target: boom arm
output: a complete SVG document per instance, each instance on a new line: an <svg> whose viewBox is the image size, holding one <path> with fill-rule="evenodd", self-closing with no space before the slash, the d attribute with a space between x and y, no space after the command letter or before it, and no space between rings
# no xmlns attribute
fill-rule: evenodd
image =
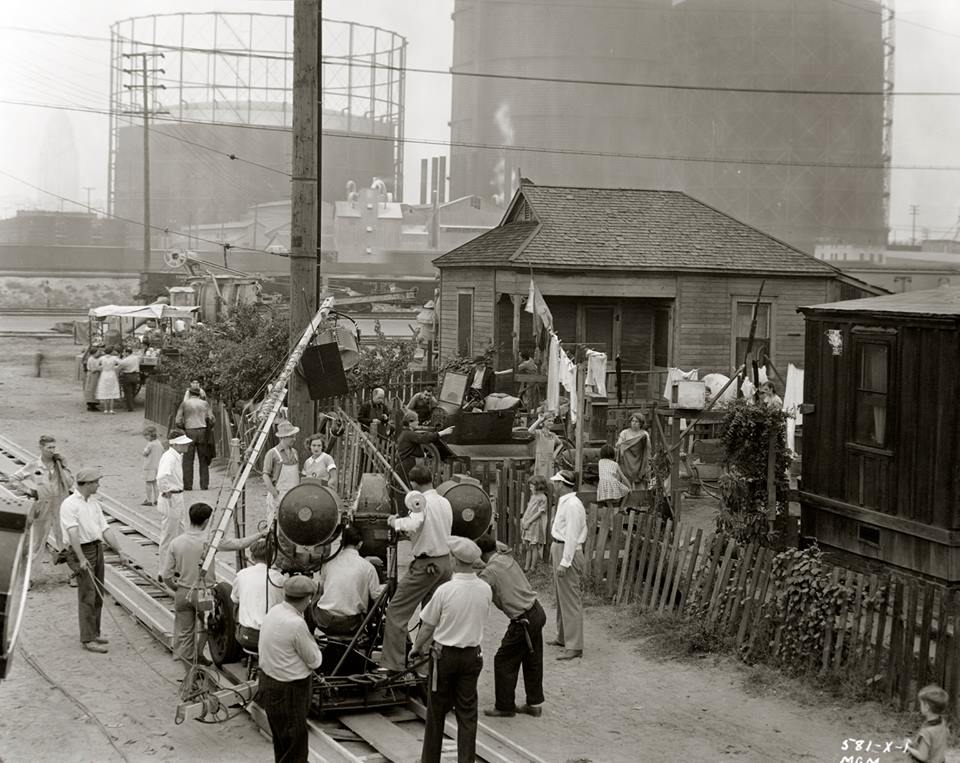
<svg viewBox="0 0 960 763"><path fill-rule="evenodd" d="M216 553L222 541L246 482L266 440L271 427L282 405L284 391L291 375L299 362L305 350L334 305L334 298L328 297L323 300L319 309L302 335L296 346L292 349L284 367L275 381L272 389L267 398L270 403L267 415L260 426L253 444L246 455L244 463L235 481L226 506L212 538L201 566L201 572L205 573L213 567Z"/></svg>

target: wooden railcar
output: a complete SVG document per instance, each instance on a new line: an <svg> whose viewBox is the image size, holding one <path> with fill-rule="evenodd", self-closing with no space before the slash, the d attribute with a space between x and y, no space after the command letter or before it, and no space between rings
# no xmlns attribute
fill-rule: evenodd
<svg viewBox="0 0 960 763"><path fill-rule="evenodd" d="M873 560L950 585L960 585L960 418L960 288L942 288L799 308L806 318L804 413L805 444L801 497L803 535L815 537L820 546Z"/></svg>

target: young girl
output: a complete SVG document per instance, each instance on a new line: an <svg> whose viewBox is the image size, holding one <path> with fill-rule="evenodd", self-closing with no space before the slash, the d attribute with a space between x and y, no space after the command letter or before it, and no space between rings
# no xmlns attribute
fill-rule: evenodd
<svg viewBox="0 0 960 763"><path fill-rule="evenodd" d="M534 569L542 555L542 549L546 539L549 483L544 476L536 475L529 482L531 490L529 500L521 520L522 539L526 546L526 555L524 563L524 571L528 572Z"/></svg>
<svg viewBox="0 0 960 763"><path fill-rule="evenodd" d="M623 498L629 494L631 489L629 482L615 459L616 453L614 447L606 443L600 449L600 459L598 465L599 479L596 497L599 505L618 508Z"/></svg>
<svg viewBox="0 0 960 763"><path fill-rule="evenodd" d="M549 478L554 474L556 453L560 445L560 439L551 429L554 423L555 415L554 411L542 411L539 417L527 430L535 436L535 459L534 470L535 474Z"/></svg>
<svg viewBox="0 0 960 763"><path fill-rule="evenodd" d="M320 480L324 484L328 484L335 479L337 467L332 457L323 451L323 435L315 434L306 439L311 455L306 459L301 472L302 476Z"/></svg>
<svg viewBox="0 0 960 763"><path fill-rule="evenodd" d="M148 425L144 429L142 434L148 442L142 453L142 467L146 490L146 499L141 505L148 506L156 506L158 497L157 481L157 474L160 458L163 452L163 447L158 439L157 428L153 425Z"/></svg>

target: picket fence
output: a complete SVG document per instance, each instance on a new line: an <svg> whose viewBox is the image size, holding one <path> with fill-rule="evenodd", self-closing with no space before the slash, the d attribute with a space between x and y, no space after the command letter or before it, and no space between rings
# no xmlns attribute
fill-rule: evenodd
<svg viewBox="0 0 960 763"><path fill-rule="evenodd" d="M584 576L590 586L615 604L646 612L668 613L699 619L705 626L731 641L744 659L767 659L776 664L785 629L776 600L783 594L781 576L774 575L774 550L753 544L744 547L725 535L709 533L646 513L613 514L592 504L589 509ZM887 575L869 574L833 565L829 582L845 586L829 605L822 637L809 645L806 668L824 673L845 671L873 687L875 696L891 699L904 709L915 708L916 692L927 683L938 683L956 699L960 693L960 593L929 583Z"/></svg>

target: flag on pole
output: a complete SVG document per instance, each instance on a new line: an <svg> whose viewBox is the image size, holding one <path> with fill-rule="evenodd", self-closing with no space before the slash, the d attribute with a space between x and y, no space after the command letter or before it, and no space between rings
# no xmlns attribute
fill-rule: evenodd
<svg viewBox="0 0 960 763"><path fill-rule="evenodd" d="M526 312L538 316L544 327L548 331L553 331L553 324L552 315L548 307L542 294L535 284L531 277L528 296L525 308Z"/></svg>

